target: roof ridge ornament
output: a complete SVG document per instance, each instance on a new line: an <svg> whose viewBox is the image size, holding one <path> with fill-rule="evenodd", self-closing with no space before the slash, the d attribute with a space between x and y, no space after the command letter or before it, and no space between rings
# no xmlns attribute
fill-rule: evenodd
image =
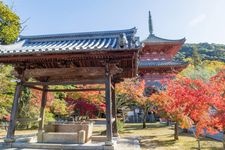
<svg viewBox="0 0 225 150"><path fill-rule="evenodd" d="M153 35L153 28L151 16L151 12L149 10L149 31L150 35L149 36Z"/></svg>
<svg viewBox="0 0 225 150"><path fill-rule="evenodd" d="M118 39L119 48L127 48L128 44L128 41L125 33L123 33L119 35L119 41Z"/></svg>

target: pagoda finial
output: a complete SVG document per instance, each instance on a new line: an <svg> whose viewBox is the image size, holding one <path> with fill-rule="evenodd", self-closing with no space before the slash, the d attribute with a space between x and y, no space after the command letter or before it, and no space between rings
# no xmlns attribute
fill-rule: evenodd
<svg viewBox="0 0 225 150"><path fill-rule="evenodd" d="M153 33L153 28L151 16L151 12L149 10L149 32L151 36Z"/></svg>

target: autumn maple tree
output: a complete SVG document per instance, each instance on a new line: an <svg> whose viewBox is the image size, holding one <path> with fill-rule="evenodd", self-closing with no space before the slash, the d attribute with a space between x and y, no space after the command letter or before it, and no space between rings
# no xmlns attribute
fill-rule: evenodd
<svg viewBox="0 0 225 150"><path fill-rule="evenodd" d="M224 137L223 144L224 149L225 147L225 68L218 73L218 74L214 76L210 79L210 83L214 90L214 92L213 93L215 98L213 99L212 103L212 108L211 115L212 115L214 119L212 123L213 126L224 134L223 139Z"/></svg>
<svg viewBox="0 0 225 150"><path fill-rule="evenodd" d="M135 102L138 107L140 107L143 111L143 119L142 117L143 128L146 128L146 118L149 111L151 107L152 106L150 100L149 102L149 98L146 94L145 91L146 89L145 82L144 80L130 79L132 80L127 80L122 84L124 84L123 86L125 91L129 96L131 100Z"/></svg>
<svg viewBox="0 0 225 150"><path fill-rule="evenodd" d="M212 86L208 83L206 83L201 80L195 80L182 77L167 82L166 91L162 92L158 94L154 94L151 98L151 101L158 107L159 111L161 111L171 120L175 122L180 124L184 128L189 128L194 125L196 129L195 135L198 140L199 135L204 131L203 129L207 130L210 132L214 129L211 125L211 120L213 119L209 112L212 106L212 99L215 99L215 95L213 94L213 90ZM178 134L177 130L178 128L177 124L175 124L175 139L178 139Z"/></svg>
<svg viewBox="0 0 225 150"><path fill-rule="evenodd" d="M93 118L97 116L101 113L105 113L105 103L103 95L103 92L99 91L89 91L85 92L80 92L72 93L68 93L66 98L65 99L65 100L67 103L70 113L82 118L82 116L88 118ZM83 86L79 88L90 88L90 87L90 86ZM91 88L95 87L99 87L99 85L92 85Z"/></svg>

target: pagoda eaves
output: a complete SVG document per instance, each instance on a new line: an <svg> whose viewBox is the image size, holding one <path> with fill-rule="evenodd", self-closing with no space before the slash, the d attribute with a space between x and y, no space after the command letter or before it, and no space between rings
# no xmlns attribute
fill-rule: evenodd
<svg viewBox="0 0 225 150"><path fill-rule="evenodd" d="M185 42L185 38L180 39L176 40L165 39L154 35L153 32L153 28L150 11L149 13L149 35L146 39L141 42L142 44L142 49L140 53L139 66L139 75L141 75L145 81L147 87L151 87L152 83L159 82L164 79L169 79L173 78L176 74L183 70L187 65L187 63L175 61L173 59L176 54Z"/></svg>

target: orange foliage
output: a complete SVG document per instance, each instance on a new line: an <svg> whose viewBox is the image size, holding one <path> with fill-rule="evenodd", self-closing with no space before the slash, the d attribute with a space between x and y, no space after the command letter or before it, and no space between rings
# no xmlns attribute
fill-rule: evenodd
<svg viewBox="0 0 225 150"><path fill-rule="evenodd" d="M143 80L139 81L134 79L128 79L123 82L119 84L118 85L116 89L117 89L117 92L124 93L130 96L130 98L136 102L139 106L144 107L149 103L149 99L148 97L144 95L145 89L145 81Z"/></svg>
<svg viewBox="0 0 225 150"><path fill-rule="evenodd" d="M225 68L218 73L218 74L211 78L211 85L214 89L214 94L216 98L214 99L213 104L214 112L212 112L214 118L214 122L212 123L215 127L216 128L222 131L224 131L225 129Z"/></svg>
<svg viewBox="0 0 225 150"><path fill-rule="evenodd" d="M213 105L213 101L217 99L217 97L214 93L216 92L214 88L208 83L204 83L203 81L199 80L194 80L180 77L176 80L169 81L167 84L167 90L161 93L151 96L151 101L158 106L158 111L164 112L165 115L172 120L180 123L182 127L188 128L194 124L196 128L196 133L197 137L205 128L209 131L213 131L212 120L214 119L210 113L209 113Z"/></svg>
<svg viewBox="0 0 225 150"><path fill-rule="evenodd" d="M41 105L42 95L42 91L37 90L33 89L31 91L32 95L31 100L31 104L37 106L35 107L40 107ZM50 107L51 106L54 99L54 94L49 92L48 94L47 92L47 100L46 107Z"/></svg>

